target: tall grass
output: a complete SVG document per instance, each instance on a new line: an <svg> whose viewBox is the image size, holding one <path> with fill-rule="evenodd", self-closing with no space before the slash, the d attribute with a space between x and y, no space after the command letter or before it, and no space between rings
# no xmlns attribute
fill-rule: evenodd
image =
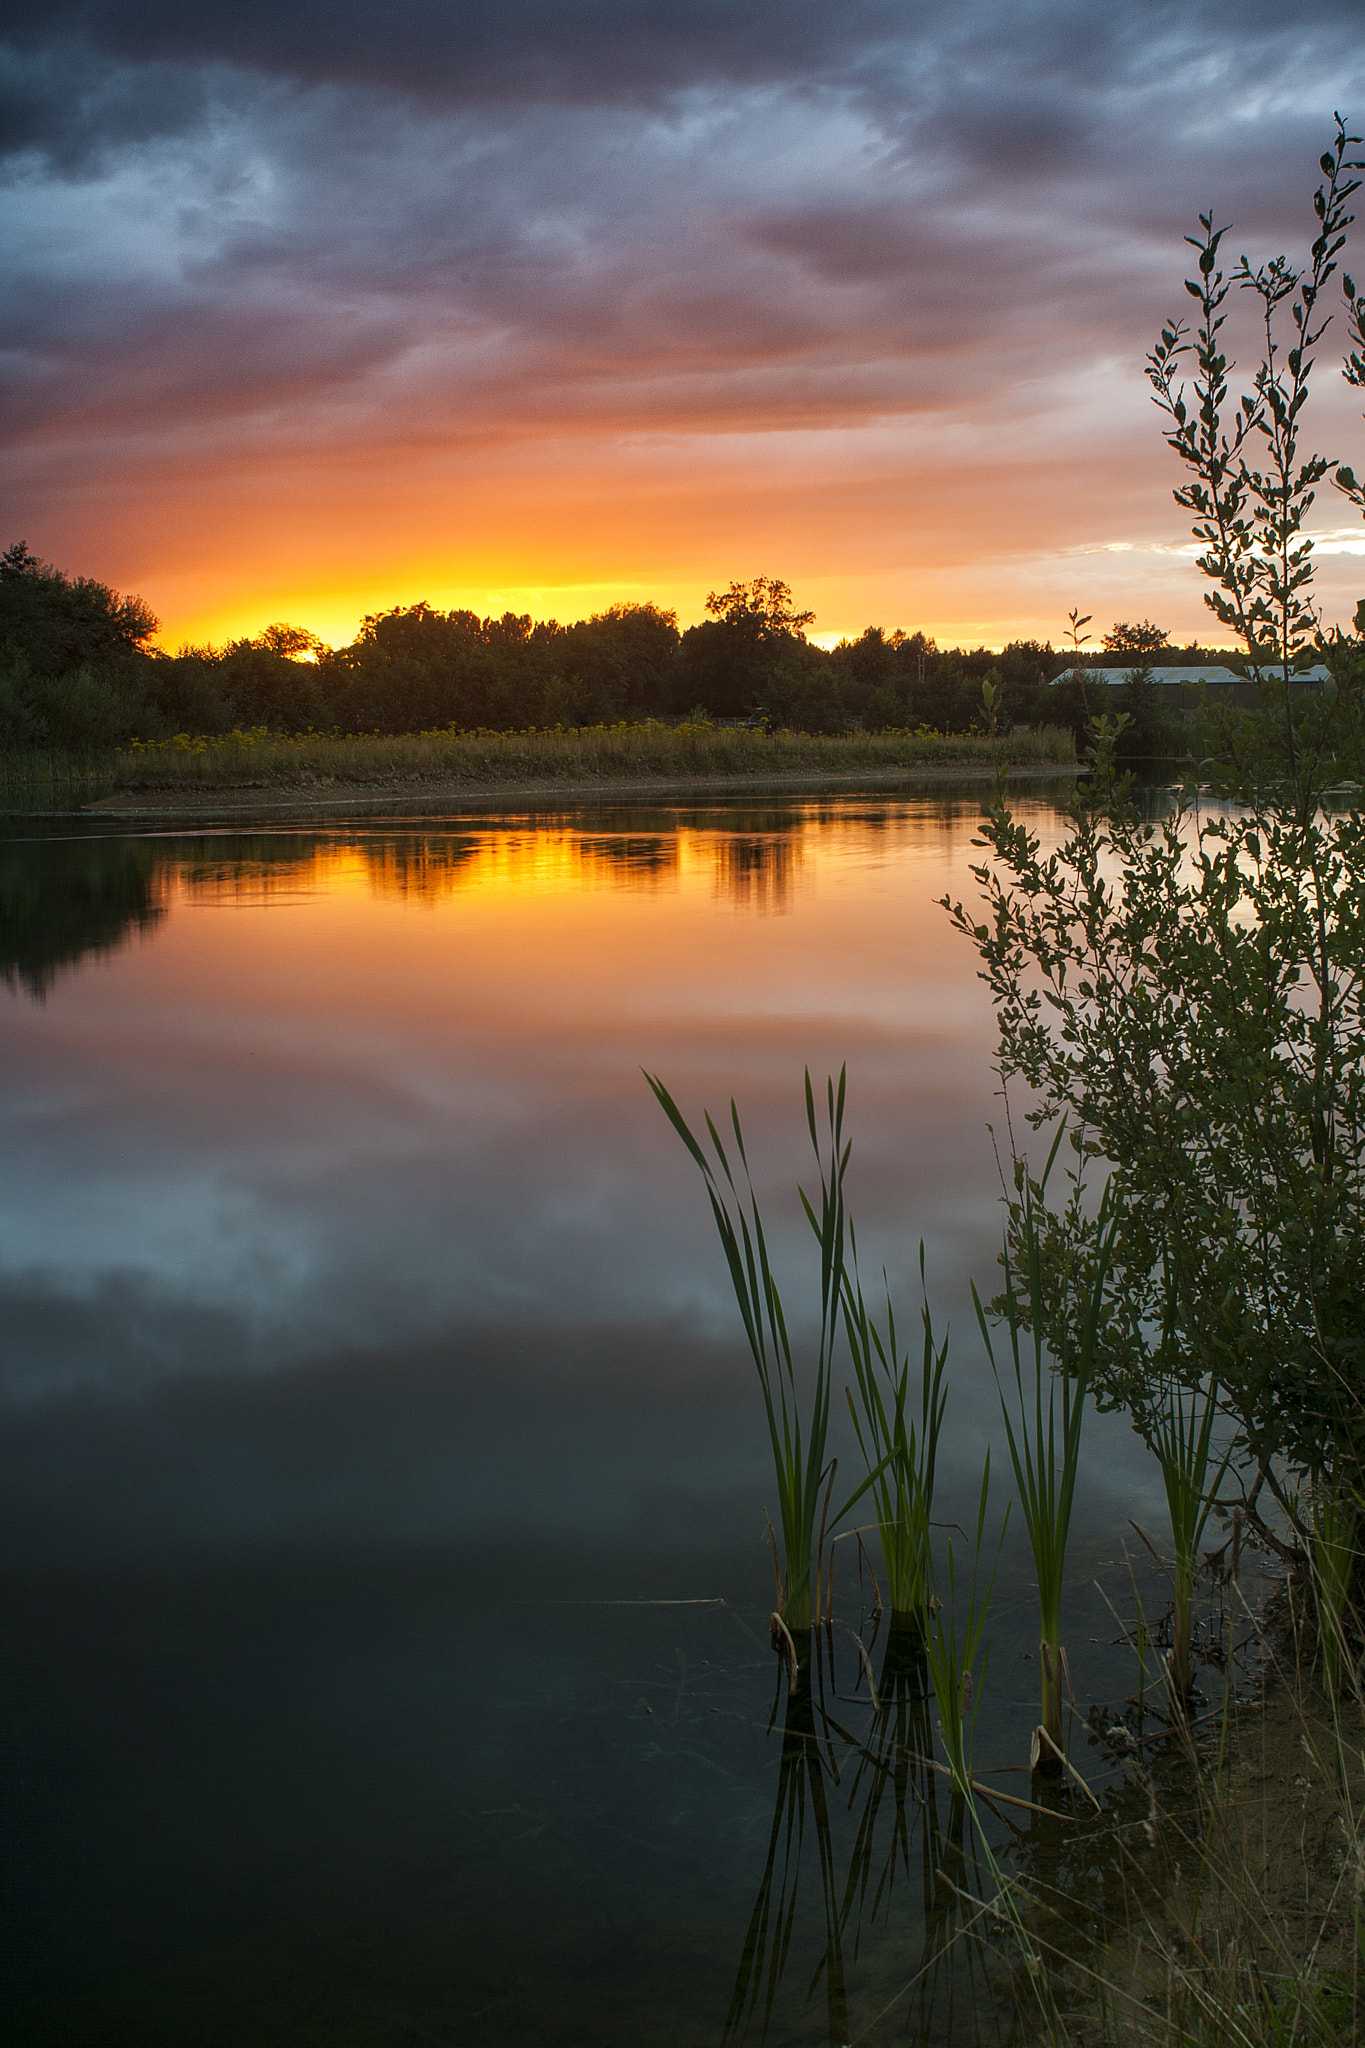
<svg viewBox="0 0 1365 2048"><path fill-rule="evenodd" d="M1005 1287L1001 1305L1010 1348L1008 1370L1001 1374L984 1308L973 1285L978 1320L999 1393L1019 1503L1034 1562L1040 1610L1040 1722L1035 1741L1035 1764L1054 1775L1063 1765L1062 1687L1065 1656L1061 1639L1061 1609L1066 1555L1080 1461L1081 1439L1115 1223L1106 1192L1097 1229L1097 1252L1070 1371L1055 1368L1044 1341L1053 1313L1046 1277L1042 1235L1033 1188L1026 1183L1019 1218L1023 1271L1017 1271L1017 1255L1007 1244L1004 1256Z"/></svg>
<svg viewBox="0 0 1365 2048"><path fill-rule="evenodd" d="M884 1328L869 1313L857 1269L855 1241L852 1268L844 1277L844 1322L858 1389L858 1401L848 1389L848 1403L857 1439L869 1472L878 1474L871 1486L887 1583L892 1626L922 1630L932 1586L932 1516L938 1448L947 1401L945 1381L948 1345L935 1340L926 1291L921 1309L922 1351L916 1400L912 1411L910 1353L901 1352L893 1303L887 1290ZM924 1247L920 1246L921 1290L924 1282Z"/></svg>
<svg viewBox="0 0 1365 2048"><path fill-rule="evenodd" d="M1218 1409L1218 1387L1212 1382L1204 1391L1169 1385L1156 1418L1145 1433L1161 1467L1173 1545L1171 1646L1166 1660L1167 1690L1174 1711L1183 1711L1194 1690L1193 1607L1199 1548L1230 1453L1217 1460L1212 1444Z"/></svg>
<svg viewBox="0 0 1365 2048"><path fill-rule="evenodd" d="M262 728L134 745L81 758L78 771L62 755L0 757L0 784L71 778L109 782L119 790L184 792L242 787L452 782L476 785L511 781L755 775L933 768L991 769L1012 763L1065 766L1076 759L1070 733L1054 729L1032 730L1002 739L976 734L952 735L907 730L827 736L688 723L676 726L648 723L516 732L444 730L405 735L278 734Z"/></svg>
<svg viewBox="0 0 1365 2048"><path fill-rule="evenodd" d="M952 1542L948 1543L941 1589L929 1606L924 1641L925 1662L939 1711L939 1733L955 1794L970 1806L974 1789L972 1756L989 1648L987 1626L995 1576L993 1567L983 1580L982 1563L990 1486L990 1460L987 1452L980 1487L970 1575L964 1578Z"/></svg>
<svg viewBox="0 0 1365 2048"><path fill-rule="evenodd" d="M880 1694L864 1649L872 1719L866 1737L853 1736L811 1698L815 1656L794 1664L769 1852L740 1963L725 2039L736 2043L751 2022L775 2026L777 1992L795 1947L802 1841L815 1846L826 1935L808 1982L824 1990L831 2041L848 2040L849 1982L864 1915L883 1912L914 1854L903 1806L912 1795L923 1813L925 1956L905 1991L936 1983L952 1942L990 1924L1018 1958L1021 2036L1097 2048L1123 2040L1148 2048L1327 2048L1358 2039L1365 1960L1364 1762L1335 1687L1361 1705L1358 1673L1345 1653L1356 1506L1321 1488L1311 1505L1316 1592L1329 1710L1278 1748L1277 1813L1327 1767L1322 1844L1302 1897L1294 1897L1295 1858L1313 1857L1306 1824L1267 1854L1267 1825L1251 1791L1262 1774L1239 1763L1232 1732L1239 1709L1229 1673L1222 1718L1212 1729L1176 1710L1188 1696L1197 1554L1223 1465L1215 1452L1218 1390L1169 1387L1145 1433L1162 1466L1176 1558L1175 1639L1167 1669L1171 1706L1164 1733L1127 1738L1125 1779L1083 1820L1068 1786L1034 1786L1032 1801L987 1788L974 1775L976 1732L990 1650L989 1459L983 1472L974 1529L933 1568L928 1516L945 1397L947 1345L937 1342L925 1303L917 1374L888 1300L883 1317L866 1306L846 1206L845 1076L818 1096L806 1076L806 1119L820 1171L819 1199L801 1198L821 1257L821 1326L813 1373L798 1377L735 1104L724 1139L709 1117L699 1140L659 1080L653 1091L703 1174L763 1393L777 1480L781 1537L778 1614L792 1639L829 1613L822 1533L833 1526L828 1429L836 1336L848 1339L856 1383L849 1401L882 1531L894 1613L914 1613L917 1630L890 1629ZM977 1311L1001 1398L1014 1481L1038 1577L1042 1666L1038 1759L1062 1773L1062 1584L1115 1221L1107 1193L1095 1225L1096 1262L1071 1299L1072 1330L1062 1345L1038 1191L1026 1183L997 1311L1010 1345L1002 1354L978 1296ZM858 1759L848 1798L860 1818L842 1883L830 1815L837 1738ZM933 1777L946 1774L952 1803L946 1832L931 1811ZM1050 1331L1072 1365L1061 1373L1045 1341ZM1014 1831L1015 1851L997 1847L1001 1820ZM1032 1817L1027 1836L1011 1818L1023 1808ZM1010 1863L1033 1849L1036 1868Z"/></svg>
<svg viewBox="0 0 1365 2048"><path fill-rule="evenodd" d="M29 749L10 753L0 752L0 792L26 793L53 789L60 791L109 783L114 755L109 749Z"/></svg>
<svg viewBox="0 0 1365 2048"><path fill-rule="evenodd" d="M1318 1655L1325 1689L1332 1700L1339 1698L1345 1677L1353 1674L1348 1631L1360 1516L1359 1505L1344 1487L1325 1479L1315 1487L1311 1507L1309 1558L1316 1622Z"/></svg>
<svg viewBox="0 0 1365 2048"><path fill-rule="evenodd" d="M945 1755L960 1832L963 1817L970 1820L976 1844L976 1877L991 1886L992 1897L975 1899L961 1886L965 1898L995 1925L1007 1930L1026 1969L1033 2019L1055 2043L1058 2037L1056 2006L1042 1956L1020 1906L1016 1890L996 1854L978 1815L977 1798L993 1796L973 1775L976 1722L980 1708L989 1653L988 1620L995 1579L994 1566L982 1577L990 1481L989 1452L984 1461L969 1576L962 1576L953 1544L948 1543L941 1589L930 1606L924 1641L925 1660L939 1714L938 1734ZM1009 1517L1008 1505L997 1539L1003 1544ZM965 1862L958 1860L962 1879L966 1878Z"/></svg>
<svg viewBox="0 0 1365 2048"><path fill-rule="evenodd" d="M1065 2039L1085 2048L1096 2042L1130 2042L1133 2048L1345 2048L1365 2037L1365 1763L1359 1739L1359 1691L1352 1700L1355 1737L1346 1740L1337 1701L1312 1697L1301 1670L1287 1669L1266 1699L1238 1704L1229 1694L1211 1729L1196 1739L1189 1721L1176 1720L1162 1785L1155 1767L1132 1765L1133 1790L1146 1796L1147 1818L1134 1828L1132 1800L1117 1792L1111 1818L1080 1867L1094 1869L1101 1855L1126 1891L1126 1923L1081 1961L1081 2011L1073 1987ZM1056 1944L1038 1938L1064 1966L1078 1959L1065 1931L1078 1903L1064 1891L1039 1905L1034 1924L1056 1928Z"/></svg>
<svg viewBox="0 0 1365 2048"><path fill-rule="evenodd" d="M759 1376L774 1463L781 1547L775 1554L778 1619L790 1636L795 1654L814 1623L829 1617L829 1578L824 1559L824 1536L877 1478L875 1471L831 1517L835 1462L827 1456L833 1365L844 1285L847 1227L844 1181L852 1145L843 1136L847 1073L827 1082L825 1130L821 1132L809 1071L805 1076L807 1120L821 1185L818 1210L801 1189L801 1201L819 1246L820 1324L815 1368L808 1390L801 1389L779 1286L771 1268L765 1231L750 1172L737 1105L730 1103L736 1169L709 1113L705 1119L714 1165L661 1080L647 1075L650 1087L703 1176L750 1350Z"/></svg>

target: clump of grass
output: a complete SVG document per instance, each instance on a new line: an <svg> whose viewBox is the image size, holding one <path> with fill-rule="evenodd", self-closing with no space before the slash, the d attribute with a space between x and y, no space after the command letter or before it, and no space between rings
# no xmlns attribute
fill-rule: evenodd
<svg viewBox="0 0 1365 2048"><path fill-rule="evenodd" d="M1064 1766L1062 1684L1066 1658L1061 1639L1061 1607L1066 1554L1080 1461L1081 1440L1114 1229L1106 1193L1097 1229L1097 1254L1068 1371L1055 1367L1045 1347L1044 1332L1050 1325L1042 1232L1032 1187L1026 1183L1019 1213L1022 1272L1008 1243L1004 1255L1005 1288L1000 1305L1010 1345L1009 1367L1002 1376L982 1302L972 1287L978 1320L999 1393L1018 1498L1034 1560L1040 1611L1040 1722L1035 1741L1035 1766L1056 1775Z"/></svg>
<svg viewBox="0 0 1365 2048"><path fill-rule="evenodd" d="M1336 1701L1315 1697L1297 1671L1284 1673L1265 1699L1226 1703L1211 1733L1197 1746L1183 1720L1172 1741L1188 1796L1172 1798L1177 1775L1168 1771L1165 1791L1145 1769L1137 1771L1149 1798L1146 1823L1115 1826L1109 1853L1128 1878L1128 1927L1081 1968L1088 1990L1061 2037L1078 2045L1123 2040L1138 2048L1342 2048L1361 2039L1365 2010L1365 1851L1365 1762L1358 1735L1345 1743ZM1070 1902L1063 1896L1055 1903L1064 1923ZM1050 1907L1037 1920L1056 1919Z"/></svg>
<svg viewBox="0 0 1365 2048"><path fill-rule="evenodd" d="M1218 1410L1218 1387L1211 1382L1204 1391L1169 1385L1163 1403L1144 1435L1160 1463L1170 1522L1173 1548L1171 1646L1166 1659L1167 1690L1173 1710L1183 1712L1194 1690L1193 1607L1199 1548L1230 1453L1217 1460L1212 1444Z"/></svg>
<svg viewBox="0 0 1365 2048"><path fill-rule="evenodd" d="M924 1638L925 1661L939 1713L939 1733L955 1794L970 1806L974 1790L972 1755L989 1647L986 1630L994 1584L994 1568L982 1579L982 1564L990 1487L990 1453L985 1459L979 1496L970 1575L963 1578L952 1542L947 1546L941 1593L928 1605ZM1002 1542L1008 1509L1000 1533Z"/></svg>
<svg viewBox="0 0 1365 2048"><path fill-rule="evenodd" d="M843 1186L852 1145L843 1136L847 1073L827 1083L826 1128L822 1135L809 1071L805 1077L807 1123L820 1174L819 1210L801 1190L801 1201L819 1246L820 1324L816 1363L808 1391L802 1392L779 1287L771 1268L765 1231L750 1172L737 1106L729 1105L737 1170L710 1115L704 1117L714 1165L661 1080L647 1075L651 1089L703 1175L747 1339L761 1385L774 1465L781 1547L773 1540L778 1593L775 1618L797 1656L814 1623L828 1618L830 1591L823 1539L878 1476L875 1471L831 1517L830 1508L836 1462L827 1456L834 1351L838 1336L848 1230Z"/></svg>
<svg viewBox="0 0 1365 2048"><path fill-rule="evenodd" d="M1360 1516L1359 1506L1344 1487L1324 1478L1314 1489L1311 1507L1309 1557L1316 1623L1318 1655L1325 1689L1333 1701L1341 1694L1344 1679L1353 1672L1348 1633Z"/></svg>
<svg viewBox="0 0 1365 2048"><path fill-rule="evenodd" d="M884 1329L869 1312L857 1272L855 1243L852 1271L845 1276L844 1323L857 1382L858 1400L847 1389L848 1403L857 1439L869 1472L878 1474L871 1486L887 1583L892 1628L922 1631L932 1588L932 1516L938 1448L946 1406L947 1340L936 1342L925 1290L921 1312L922 1352L916 1403L912 1412L910 1353L901 1351L893 1305L888 1289ZM924 1247L920 1246L921 1291L924 1287Z"/></svg>
<svg viewBox="0 0 1365 2048"><path fill-rule="evenodd" d="M28 749L18 752L0 753L0 791L22 792L56 790L109 783L114 755L107 749Z"/></svg>
<svg viewBox="0 0 1365 2048"><path fill-rule="evenodd" d="M1070 732L1050 728L999 738L976 734L942 734L912 729L828 736L688 722L675 726L652 722L508 732L451 728L406 735L283 734L256 727L223 735L178 735L167 741L132 744L87 761L80 772L129 791L307 786L314 783L380 785L434 782L485 784L512 781L828 773L924 767L978 769L1018 763L1066 765L1076 758ZM38 771L37 756L0 763L0 782L12 773L32 780Z"/></svg>

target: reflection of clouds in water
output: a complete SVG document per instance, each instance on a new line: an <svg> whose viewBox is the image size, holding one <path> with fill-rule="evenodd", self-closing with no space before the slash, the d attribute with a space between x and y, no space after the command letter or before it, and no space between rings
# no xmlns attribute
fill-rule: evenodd
<svg viewBox="0 0 1365 2048"><path fill-rule="evenodd" d="M100 1540L135 1550L154 1545L171 1529L191 1547L269 1543L366 1544L490 1540L554 1530L620 1535L657 1500L761 1492L766 1447L753 1429L751 1369L732 1339L720 1345L673 1321L571 1329L536 1324L468 1325L422 1343L336 1352L281 1375L242 1370L251 1335L226 1316L198 1316L122 1281L67 1312L62 1328L40 1293L5 1288L2 1306L45 1320L56 1343L87 1357L66 1398L8 1402L0 1454L7 1546L57 1557ZM155 1383L145 1371L149 1342L197 1355L202 1369Z"/></svg>
<svg viewBox="0 0 1365 2048"><path fill-rule="evenodd" d="M310 1550L595 1539L697 1542L699 1530L725 1538L762 1575L761 1507L772 1478L751 1360L733 1328L714 1338L680 1317L605 1324L522 1321L457 1324L424 1340L328 1349L282 1373L267 1371L248 1316L179 1304L130 1276L114 1276L81 1300L48 1290L43 1274L0 1285L0 1316L45 1345L53 1382L40 1391L19 1379L5 1388L0 1474L6 1556L51 1566L71 1557L292 1546ZM1090 1419L1086 1480L1077 1523L1111 1528L1127 1514L1159 1517L1159 1477L1122 1416ZM988 1382L963 1347L953 1357L948 1424L939 1463L944 1518L969 1520L996 1409ZM831 1438L844 1470L857 1470L857 1452L840 1413Z"/></svg>
<svg viewBox="0 0 1365 2048"><path fill-rule="evenodd" d="M155 944L61 982L45 1011L10 1005L0 1095L0 1262L28 1305L3 1330L11 1386L108 1383L96 1346L69 1333L121 1318L129 1386L209 1366L287 1367L355 1345L375 1351L497 1321L603 1327L676 1314L723 1340L733 1313L696 1178L645 1093L640 1067L664 1074L691 1115L738 1096L796 1320L807 1314L810 1274L795 1181L808 1172L799 1076L851 1067L852 1188L865 1258L911 1280L924 1233L937 1305L964 1309L967 1277L993 1265L999 1196L989 1144L993 1027L970 950L953 939L932 898L964 883L977 808L934 799L613 807L547 823L461 820L456 830L376 826L123 842L180 877ZM755 919L758 908L800 867L784 918ZM180 1351L170 1334L179 1309L197 1329ZM717 917L717 886L750 915Z"/></svg>
<svg viewBox="0 0 1365 2048"><path fill-rule="evenodd" d="M0 1472L13 1540L33 1555L64 1546L438 1541L525 1526L619 1534L648 1516L750 1512L766 1492L761 1416L698 1177L648 1097L639 1068L663 1073L690 1116L738 1098L797 1342L816 1311L816 1276L794 1187L809 1171L799 1077L850 1067L851 1196L866 1272L889 1266L906 1328L914 1326L921 1235L937 1322L954 1324L951 1485L975 1471L996 1410L971 1318L967 1278L990 1279L999 1237L998 1189L991 1149L993 1023L970 949L954 941L935 897L966 888L976 805L829 802L799 806L720 805L524 821L157 841L155 875L179 875L154 943L60 979L44 1006L3 1005L0 1071ZM1131 1489L1135 1455L1122 1419L1102 1418L1092 1434L1106 1500ZM783 917L756 916L762 892L800 865Z"/></svg>

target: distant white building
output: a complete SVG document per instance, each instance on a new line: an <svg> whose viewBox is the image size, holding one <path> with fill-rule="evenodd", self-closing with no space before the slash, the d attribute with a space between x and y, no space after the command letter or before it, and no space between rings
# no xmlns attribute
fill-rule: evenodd
<svg viewBox="0 0 1365 2048"><path fill-rule="evenodd" d="M1257 687L1225 666L1216 665L1178 664L1146 667L1137 659L1122 667L1089 668L1083 672L1097 681L1115 687L1123 686L1139 669L1165 691L1191 692L1191 699L1201 684L1211 692L1243 691L1249 704L1257 701ZM1291 678L1293 687L1317 689L1330 678L1330 670L1320 663Z"/></svg>

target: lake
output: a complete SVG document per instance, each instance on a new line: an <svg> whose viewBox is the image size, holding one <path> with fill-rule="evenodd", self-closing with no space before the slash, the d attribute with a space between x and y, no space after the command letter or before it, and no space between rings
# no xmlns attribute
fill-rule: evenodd
<svg viewBox="0 0 1365 2048"><path fill-rule="evenodd" d="M870 1577L847 1541L818 1697L788 1703L768 1638L773 1578L762 1514L772 1500L762 1408L699 1178L641 1074L660 1074L691 1118L737 1098L794 1325L808 1334L817 1286L795 1190L811 1169L801 1079L849 1069L850 1198L866 1276L886 1268L907 1328L917 1324L920 1242L936 1320L953 1331L944 1525L973 1519L983 1457L1002 1437L967 1285L994 1283L1004 1128L988 996L937 898L970 894L977 798L939 794L642 803L169 829L11 817L0 842L0 1164L2 1656L7 2039L20 2044L491 2044L970 2041L994 2009L979 1932L944 1874L962 1850L942 1779L917 1760L934 1741L932 1705L894 1675L874 1711L866 1677L880 1655ZM1106 1600L1131 1608L1128 1517L1162 1530L1156 1471L1121 1417L1092 1417L1066 1624L1080 1710L1129 1698L1137 1672ZM1028 1568L1012 1538L1001 1555L977 1752L982 1769L1019 1770L1037 1708ZM1078 1723L1072 1750L1102 1788L1121 1774ZM1045 840L1061 829L1052 796L1035 790L1017 804Z"/></svg>

